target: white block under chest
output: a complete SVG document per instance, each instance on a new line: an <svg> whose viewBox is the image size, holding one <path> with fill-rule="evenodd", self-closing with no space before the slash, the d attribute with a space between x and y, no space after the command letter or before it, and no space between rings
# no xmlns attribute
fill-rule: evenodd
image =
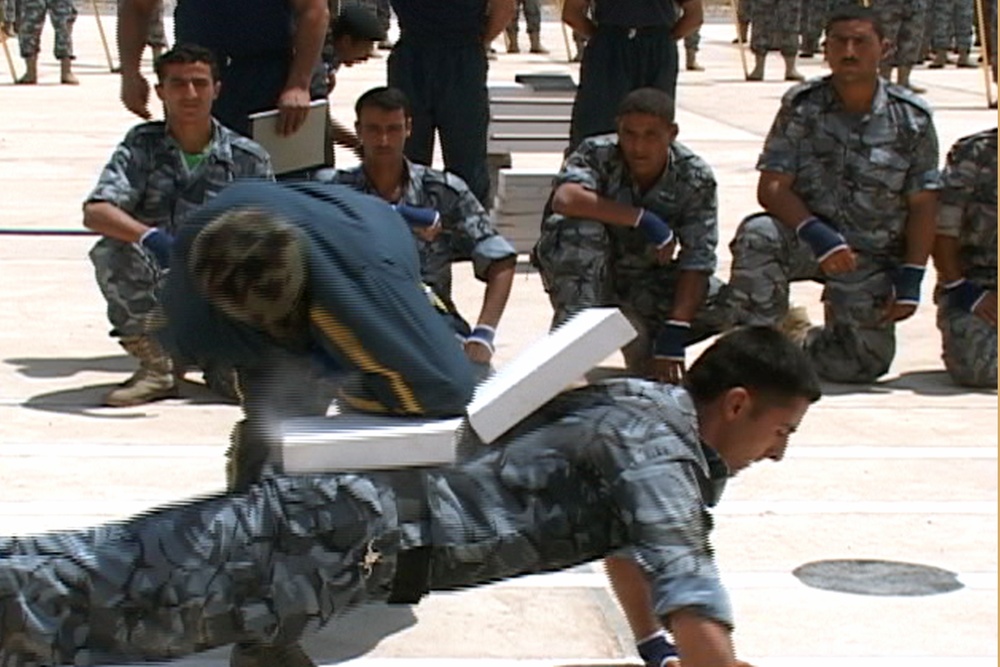
<svg viewBox="0 0 1000 667"><path fill-rule="evenodd" d="M462 421L458 418L441 420L400 418L369 415L344 414L331 417L302 418L284 422L280 459L285 474L301 474L325 472L342 472L453 464L456 457L456 433Z"/></svg>
<svg viewBox="0 0 1000 667"><path fill-rule="evenodd" d="M560 327L535 343L478 388L467 410L469 423L478 436L486 443L490 443L558 394L610 355L631 341L638 334L626 317L617 308L591 308L580 312Z"/></svg>

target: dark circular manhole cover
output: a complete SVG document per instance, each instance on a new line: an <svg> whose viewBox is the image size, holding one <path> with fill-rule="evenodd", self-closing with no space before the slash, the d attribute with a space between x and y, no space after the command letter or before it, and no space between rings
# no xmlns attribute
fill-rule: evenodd
<svg viewBox="0 0 1000 667"><path fill-rule="evenodd" d="M915 596L941 594L961 589L964 585L958 581L956 573L936 567L911 563L879 560L849 560L826 560L807 563L795 569L792 573L806 585L824 590L865 595L898 596Z"/></svg>

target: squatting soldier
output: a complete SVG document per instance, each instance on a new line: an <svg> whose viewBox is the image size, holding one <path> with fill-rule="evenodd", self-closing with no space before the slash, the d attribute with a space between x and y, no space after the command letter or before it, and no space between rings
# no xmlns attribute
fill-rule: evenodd
<svg viewBox="0 0 1000 667"><path fill-rule="evenodd" d="M762 81L764 77L767 53L773 50L779 50L785 62L784 80L789 81L800 81L805 78L796 70L796 61L799 45L799 37L801 6L802 0L753 0L750 7L750 22L753 27L750 39L750 48L755 58L755 67L747 76L748 81Z"/></svg>
<svg viewBox="0 0 1000 667"><path fill-rule="evenodd" d="M619 105L629 92L642 87L658 88L673 98L676 88L678 69L678 41L697 29L703 21L702 0L634 0L568 0L563 5L562 18L565 23L588 40L583 52L578 87L571 116L569 152L573 150L587 137L615 132L616 127L615 116Z"/></svg>
<svg viewBox="0 0 1000 667"><path fill-rule="evenodd" d="M518 0L515 15L506 28L507 49L508 53L519 53L518 35L519 29L518 22L519 14L523 11L529 39L530 53L537 54L546 54L550 53L543 45L540 38L541 24L541 11L540 0Z"/></svg>
<svg viewBox="0 0 1000 667"><path fill-rule="evenodd" d="M930 0L873 0L872 6L875 11L884 34L891 44L891 48L880 66L880 74L885 79L889 79L894 67L897 71L897 83L917 93L927 92L923 89L911 83L910 76L914 65L924 60L922 50L926 25L926 16Z"/></svg>
<svg viewBox="0 0 1000 667"><path fill-rule="evenodd" d="M931 26L930 45L935 57L928 68L935 69L943 68L948 62L947 56L953 42L958 55L956 66L960 68L975 68L976 64L971 60L970 55L975 17L975 0L932 0L928 13L931 17L927 24Z"/></svg>
<svg viewBox="0 0 1000 667"><path fill-rule="evenodd" d="M471 260L477 278L486 283L482 306L474 327L467 332L464 345L467 355L476 364L489 365L494 351L496 330L506 305L514 277L517 253L508 241L498 234L484 208L458 176L408 161L404 155L404 146L412 125L408 100L399 89L381 87L368 90L356 103L356 130L363 148L362 166L333 173L328 179L381 198L392 204L409 224L419 254L422 280L430 286L450 311L455 311L452 295L452 263Z"/></svg>
<svg viewBox="0 0 1000 667"><path fill-rule="evenodd" d="M827 24L825 54L833 75L797 86L786 92L759 159L758 198L766 212L743 220L731 245L733 257L729 301L736 322L777 325L788 315L789 283L800 279L824 282L825 326L810 328L803 341L821 376L833 381L867 383L888 371L895 352L895 323L912 315L918 303L924 268L932 246L939 179L937 139L929 107L911 92L880 79L877 69L883 53L882 36L872 11L859 7L836 13ZM808 321L798 321L799 329L808 328Z"/></svg>
<svg viewBox="0 0 1000 667"><path fill-rule="evenodd" d="M261 146L228 130L211 118L211 107L219 89L214 55L200 47L181 45L164 54L156 63L157 93L167 112L167 121L142 123L130 130L102 172L96 186L84 204L84 225L103 235L90 252L98 284L108 304L108 316L120 344L141 363L140 369L125 383L111 391L104 399L106 406L129 406L176 395L179 370L146 328L170 257L171 242L179 227L191 213L237 178L272 178L270 160ZM218 369L207 369L207 381L225 392L225 383L216 384Z"/></svg>
<svg viewBox="0 0 1000 667"><path fill-rule="evenodd" d="M997 128L960 139L949 152L944 172L934 254L939 283L937 323L942 335L944 364L953 379L958 384L975 387L997 387Z"/></svg>
<svg viewBox="0 0 1000 667"><path fill-rule="evenodd" d="M14 15L16 19L20 55L25 60L26 72L17 80L17 84L36 84L38 80L38 57L40 50L40 38L46 14L48 14L55 33L54 46L54 57L61 62L60 82L64 84L75 85L80 82L72 71L72 62L74 58L72 35L73 27L78 13L73 0L16 0Z"/></svg>
<svg viewBox="0 0 1000 667"><path fill-rule="evenodd" d="M685 346L721 330L725 314L715 306L721 285L712 275L716 267L717 221L716 183L712 171L702 159L677 142L673 100L663 91L645 87L629 94L619 107L618 134L588 138L567 158L545 211L540 238L532 255L554 309L553 328L579 310L594 306L619 306L640 335L622 351L630 373L677 384L684 374ZM607 570L617 592L639 590L644 595L645 582L635 564L624 558L607 559ZM656 631L656 622L647 609L636 609L627 593L619 596L638 642ZM675 235L680 241L680 253L674 259Z"/></svg>
<svg viewBox="0 0 1000 667"><path fill-rule="evenodd" d="M476 453L454 466L360 474L267 475L246 493L175 504L130 520L82 530L0 540L0 659L57 665L165 660L236 642L291 642L367 599L414 603L427 590L455 590L519 575L571 567L617 551L633 554L650 586L649 611L660 626L671 630L684 667L746 667L735 659L731 636L734 615L712 554L710 508L718 501L727 477L762 459L780 460L811 402L820 396L817 379L804 354L777 331L763 327L734 332L718 340L693 365L683 387L623 379L564 393L524 420L493 446L470 446ZM662 654L645 653L647 665L660 666Z"/></svg>

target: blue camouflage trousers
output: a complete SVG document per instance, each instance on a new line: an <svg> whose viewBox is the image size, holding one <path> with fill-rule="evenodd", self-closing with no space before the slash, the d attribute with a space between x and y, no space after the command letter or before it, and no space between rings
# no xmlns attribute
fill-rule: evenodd
<svg viewBox="0 0 1000 667"><path fill-rule="evenodd" d="M763 54L777 49L784 56L796 55L798 49L801 6L801 0L753 0L749 14L751 26L750 50L755 54Z"/></svg>
<svg viewBox="0 0 1000 667"><path fill-rule="evenodd" d="M932 26L930 41L931 48L935 51L946 51L951 47L953 39L956 50L967 52L972 48L972 37L975 9L975 0L932 0L929 13L928 25Z"/></svg>
<svg viewBox="0 0 1000 667"><path fill-rule="evenodd" d="M810 280L824 283L823 300L825 307L824 325L810 328L804 345L821 377L830 381L848 383L870 383L887 372L895 355L895 326L882 321L884 309L889 305L893 292L891 265L876 258L859 253L857 271L830 277L823 275L810 249L798 239L793 231L767 214L757 214L742 221L730 246L733 260L727 295L727 304L733 324L779 326L789 309L789 290L791 282Z"/></svg>
<svg viewBox="0 0 1000 667"><path fill-rule="evenodd" d="M72 29L78 13L72 0L17 0L18 38L21 58L27 59L36 57L40 50L40 39L46 11L55 33L54 52L55 59L73 58Z"/></svg>
<svg viewBox="0 0 1000 667"><path fill-rule="evenodd" d="M923 55L921 51L923 44L929 0L876 0L872 3L886 37L892 44L884 62L894 67L910 67L919 62Z"/></svg>
<svg viewBox="0 0 1000 667"><path fill-rule="evenodd" d="M156 294L166 274L158 265L156 261L142 246L104 237L97 242L89 254L95 270L96 281L107 303L107 316L113 327L111 334L117 337L139 336L146 334L148 317L158 303Z"/></svg>

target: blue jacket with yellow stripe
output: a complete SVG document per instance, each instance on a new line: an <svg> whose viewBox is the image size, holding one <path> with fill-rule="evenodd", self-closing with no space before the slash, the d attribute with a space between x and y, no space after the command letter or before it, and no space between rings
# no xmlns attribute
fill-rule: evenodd
<svg viewBox="0 0 1000 667"><path fill-rule="evenodd" d="M171 352L201 365L212 363L248 368L264 364L275 347L288 354L282 344L256 329L227 317L198 291L187 263L192 243L202 229L221 214L238 206L271 209L302 232L307 241L307 294L310 348L290 351L297 354L325 354L335 367L361 374L365 391L372 399L364 408L406 415L447 416L462 414L475 386L475 373L452 329L430 303L421 284L419 260L407 225L385 202L343 186L315 183L277 183L249 181L233 184L192 215L179 234L173 249L171 268L161 298L167 324L160 337Z"/></svg>

